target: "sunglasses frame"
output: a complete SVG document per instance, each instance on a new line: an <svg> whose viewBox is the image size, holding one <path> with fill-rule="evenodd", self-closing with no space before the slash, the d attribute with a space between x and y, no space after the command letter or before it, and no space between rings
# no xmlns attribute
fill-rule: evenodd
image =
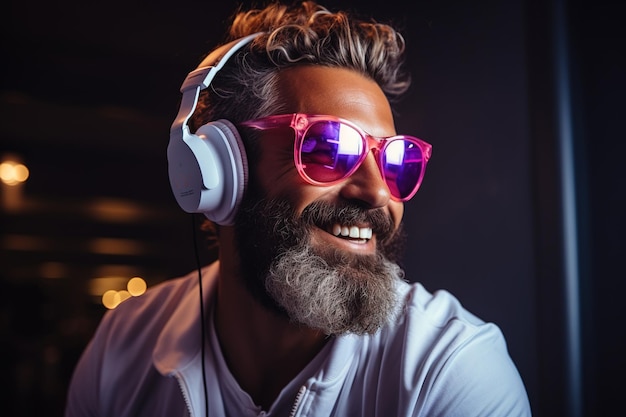
<svg viewBox="0 0 626 417"><path fill-rule="evenodd" d="M419 147L423 156L423 161L417 182L412 191L404 198L394 196L390 188L390 195L393 200L404 202L410 200L419 189L423 179L427 163L432 153L432 145L416 137L405 135L397 135L386 137L375 137L369 134L352 122L335 116L314 114L293 113L269 116L240 123L240 125L261 130L268 130L290 126L295 132L294 151L294 162L298 172L303 179L312 185L321 186L328 186L336 184L351 176L361 165L371 150L375 150L375 159L384 182L389 187L385 174L382 157L388 145L395 140L402 140L410 142ZM332 181L323 182L313 179L305 172L300 150L304 138L309 128L317 122L334 122L343 124L355 130L361 137L363 141L363 151L355 165L340 178Z"/></svg>

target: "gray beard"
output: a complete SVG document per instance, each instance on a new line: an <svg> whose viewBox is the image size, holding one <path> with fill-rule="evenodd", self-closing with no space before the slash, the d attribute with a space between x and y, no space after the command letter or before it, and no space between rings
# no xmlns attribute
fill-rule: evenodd
<svg viewBox="0 0 626 417"><path fill-rule="evenodd" d="M348 204L339 207L321 203L314 203L305 209L301 217L296 219L293 208L284 200L256 199L244 201L236 219L236 235L241 264L241 273L248 290L267 309L294 322L319 330L328 335L349 333L360 334L373 334L396 317L399 307L398 284L404 280L404 273L398 264L388 259L399 255L402 245L403 232L393 230L393 222L380 210L367 210ZM343 251L310 245L310 231L320 223L358 221L371 223L377 238L377 251L375 255L359 255Z"/></svg>
<svg viewBox="0 0 626 417"><path fill-rule="evenodd" d="M272 263L264 285L268 293L287 313L291 320L319 330L328 335L345 333L366 334L374 333L397 316L399 298L396 289L398 283L402 281L403 273L398 265L387 260L381 255L366 257L358 257L351 261L346 259L342 260L339 253L329 253L324 256L316 254L309 245L287 251Z"/></svg>

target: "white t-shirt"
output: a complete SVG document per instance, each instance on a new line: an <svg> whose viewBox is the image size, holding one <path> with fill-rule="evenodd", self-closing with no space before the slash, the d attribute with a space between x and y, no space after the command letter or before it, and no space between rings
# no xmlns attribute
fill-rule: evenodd
<svg viewBox="0 0 626 417"><path fill-rule="evenodd" d="M496 325L484 322L470 313L448 292L440 291L431 294L419 284L403 283L397 290L403 306L398 322L368 336L346 335L334 337L303 371L285 387L266 415L286 416L389 417L411 416L438 417L529 417L531 412L524 385L507 349L503 335ZM106 314L75 369L67 401L66 416L152 417L181 415L204 416L207 403L209 416L263 415L261 411L241 389L226 366L214 334L210 329L205 354L208 398L206 404L202 380L201 341L197 271L186 276L160 284L139 297L130 299ZM204 302L209 312L219 269L218 262L203 269Z"/></svg>

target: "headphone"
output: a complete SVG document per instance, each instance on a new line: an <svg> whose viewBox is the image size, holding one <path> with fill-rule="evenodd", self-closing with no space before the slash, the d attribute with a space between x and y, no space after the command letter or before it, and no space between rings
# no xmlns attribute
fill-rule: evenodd
<svg viewBox="0 0 626 417"><path fill-rule="evenodd" d="M232 123L224 119L213 121L203 125L193 134L189 130L188 121L196 109L200 92L209 87L212 80L233 54L262 33L255 33L223 45L209 54L196 69L188 74L180 89L183 96L177 116L171 127L169 143L167 149L168 171L171 188L179 206L188 213L202 213L210 220L220 225L232 225L247 183L248 172L246 152L238 132Z"/></svg>

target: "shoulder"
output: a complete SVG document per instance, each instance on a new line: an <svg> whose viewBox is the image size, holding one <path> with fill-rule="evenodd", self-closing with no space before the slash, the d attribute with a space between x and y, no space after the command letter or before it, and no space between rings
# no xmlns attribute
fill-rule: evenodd
<svg viewBox="0 0 626 417"><path fill-rule="evenodd" d="M466 309L456 297L447 291L441 290L432 293L428 291L419 283L402 284L399 289L401 303L396 324L390 326L389 333L392 337L395 333L420 336L416 338L410 337L402 339L409 343L414 342L430 346L432 343L445 344L451 347L481 332L495 333L500 335L500 330L494 325L486 322Z"/></svg>
<svg viewBox="0 0 626 417"><path fill-rule="evenodd" d="M484 321L465 309L459 300L449 292L445 290L439 290L432 293L428 291L419 283L406 284L402 286L401 293L404 297L404 306L407 311L407 315L418 316L428 321L434 326L439 327L444 326L451 320L460 320L471 326L479 326L485 324Z"/></svg>
<svg viewBox="0 0 626 417"><path fill-rule="evenodd" d="M198 270L185 276L165 281L149 288L143 295L127 299L114 309L106 312L96 331L75 367L69 390L67 403L68 415L86 415L88 409L117 410L134 403L136 392L119 388L127 386L150 386L157 390L157 381L168 391L172 380L160 377L153 361L153 353L160 345L164 351L171 347L166 343L172 341L182 343L182 347L193 346L187 339L200 336L189 330L192 326L184 324L195 321L199 315ZM203 270L203 283L210 287L216 276L216 267L208 267ZM182 352L177 350L174 355Z"/></svg>
<svg viewBox="0 0 626 417"><path fill-rule="evenodd" d="M413 382L412 388L405 392L407 402L418 405L428 415L492 415L525 416L530 415L526 391L517 369L509 355L503 333L496 324L484 321L463 307L459 300L447 291L428 292L422 284L408 284L401 290L404 295L404 308L397 325L389 328L387 343L395 347L396 352L402 360L397 362L398 372L404 380ZM483 410L484 414L480 414L477 410Z"/></svg>
<svg viewBox="0 0 626 417"><path fill-rule="evenodd" d="M441 290L431 293L426 290L421 284L416 283L407 285L404 290L404 302L403 311L396 326L392 326L390 333L393 337L402 337L404 348L422 352L429 355L436 355L447 360L461 353L472 352L481 356L480 351L495 350L508 355L505 339L501 330L496 324L485 321L466 309L456 297L445 290Z"/></svg>
<svg viewBox="0 0 626 417"><path fill-rule="evenodd" d="M108 361L133 361L144 355L146 360L151 357L151 352L162 333L175 318L186 313L183 309L188 309L199 304L198 287L198 270L183 276L164 281L148 288L144 294L136 297L131 297L119 304L115 309L109 310L104 314L91 341L91 354L101 358L104 364ZM198 315L199 308L192 310Z"/></svg>
<svg viewBox="0 0 626 417"><path fill-rule="evenodd" d="M106 311L98 328L98 332L115 331L119 337L125 333L137 331L139 326L143 329L161 325L173 314L185 297L197 287L197 272L186 275L159 283L149 288L142 296L132 297L124 301L114 309Z"/></svg>

